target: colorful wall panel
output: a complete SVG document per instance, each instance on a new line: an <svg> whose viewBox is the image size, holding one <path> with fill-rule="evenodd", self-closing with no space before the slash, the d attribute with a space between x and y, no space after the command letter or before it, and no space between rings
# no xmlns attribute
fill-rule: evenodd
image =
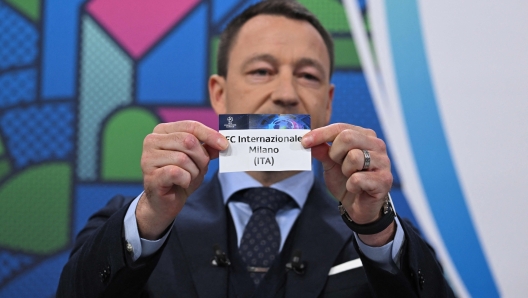
<svg viewBox="0 0 528 298"><path fill-rule="evenodd" d="M82 228L89 216L116 194L135 196L142 191L141 172L139 162L143 137L159 122L194 119L217 129L216 116L208 104L207 77L215 71L216 48L219 34L233 16L256 1L248 0L123 1L113 0L0 0L0 207L0 297L53 297L61 270L66 261L76 233ZM336 71L332 80L337 86L332 122L347 122L373 128L380 136L384 135L376 114L342 5L338 0L302 0L304 4L319 16L336 41ZM399 213L415 220L401 190L398 172L394 166L395 180L393 194ZM218 166L215 160L209 167L208 179L214 174ZM359 1L362 11L366 15L365 1Z"/></svg>

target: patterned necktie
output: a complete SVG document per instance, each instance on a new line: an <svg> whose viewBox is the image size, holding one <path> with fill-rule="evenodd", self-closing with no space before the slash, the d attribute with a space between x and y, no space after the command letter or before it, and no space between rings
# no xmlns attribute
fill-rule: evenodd
<svg viewBox="0 0 528 298"><path fill-rule="evenodd" d="M275 259L279 251L281 239L279 227L276 221L275 216L278 210L284 207L291 199L288 195L278 190L267 187L253 188L246 191L243 196L242 202L249 204L253 212L244 230L240 246L239 251L250 272L250 276L257 286Z"/></svg>

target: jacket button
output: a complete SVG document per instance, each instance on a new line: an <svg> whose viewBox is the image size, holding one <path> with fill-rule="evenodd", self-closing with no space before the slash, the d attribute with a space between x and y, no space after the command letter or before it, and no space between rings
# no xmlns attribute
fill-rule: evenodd
<svg viewBox="0 0 528 298"><path fill-rule="evenodd" d="M425 280L423 275L421 271L421 269L418 270L419 283L420 289L423 290L423 287L425 283Z"/></svg>
<svg viewBox="0 0 528 298"><path fill-rule="evenodd" d="M100 272L100 276L101 282L106 284L107 283L109 278L111 274L111 270L109 265L108 265Z"/></svg>

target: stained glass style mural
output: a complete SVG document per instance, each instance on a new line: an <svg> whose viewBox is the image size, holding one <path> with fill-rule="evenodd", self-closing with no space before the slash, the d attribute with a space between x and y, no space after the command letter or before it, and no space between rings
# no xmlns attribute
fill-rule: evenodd
<svg viewBox="0 0 528 298"><path fill-rule="evenodd" d="M160 122L194 119L217 129L216 115L209 106L207 87L208 76L216 71L215 60L219 34L233 16L257 1L251 0L130 0L126 1L112 0L0 0L0 207L0 297L53 297L62 267L66 262L73 239L92 213L101 207L115 194L137 196L142 190L142 178L139 163L143 138ZM332 80L337 86L332 122L347 122L372 128L383 137L359 62L342 5L338 0L301 0L304 4L318 16L335 39L336 70ZM399 188L399 182L396 175L393 197L401 213L412 217ZM208 178L217 170L217 162L209 166ZM360 1L363 11L367 9L364 1Z"/></svg>

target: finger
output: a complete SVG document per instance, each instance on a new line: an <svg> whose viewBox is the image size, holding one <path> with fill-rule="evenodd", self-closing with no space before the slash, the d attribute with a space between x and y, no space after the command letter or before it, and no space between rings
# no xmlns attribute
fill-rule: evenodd
<svg viewBox="0 0 528 298"><path fill-rule="evenodd" d="M372 130L349 124L341 123L336 123L327 126L315 129L305 134L301 142L304 147L308 148L324 143L330 142L334 142L335 138L344 130L350 130L355 131L359 134L372 137L376 137L376 133Z"/></svg>
<svg viewBox="0 0 528 298"><path fill-rule="evenodd" d="M186 153L175 151L171 151L157 150L156 156L152 158L150 164L144 166L153 170L167 166L176 166L186 171L191 174L191 179L195 180L202 171L203 173L203 168L207 167L207 163L200 168Z"/></svg>
<svg viewBox="0 0 528 298"><path fill-rule="evenodd" d="M337 163L342 164L343 160L350 150L357 149L365 149L370 151L374 151L377 149L375 143L375 138L367 136L358 132L354 130L344 130L337 136L332 144L329 153L330 158Z"/></svg>
<svg viewBox="0 0 528 298"><path fill-rule="evenodd" d="M207 153L210 159L211 160L215 159L219 157L219 150L211 147L205 144L203 146Z"/></svg>
<svg viewBox="0 0 528 298"><path fill-rule="evenodd" d="M392 176L389 171L380 171L376 172L366 171L361 171L353 174L349 177L346 183L346 187L347 191L354 195L360 194L365 191L368 195L377 199L382 199L389 191L392 184Z"/></svg>
<svg viewBox="0 0 528 298"><path fill-rule="evenodd" d="M145 138L144 145L144 154L143 159L148 163L152 163L159 167L170 164L179 165L174 163L160 164L156 161L152 162L149 160L155 160L163 151L170 152L181 152L189 156L198 167L198 168L202 170L207 167L210 158L207 150L203 147L195 136L189 133L177 132L178 133L164 134L160 134L154 133L150 134Z"/></svg>
<svg viewBox="0 0 528 298"><path fill-rule="evenodd" d="M179 122L162 123L158 125L154 128L154 133L167 134L178 132L184 132L189 133L193 135L201 142L208 145L213 148L220 150L224 150L228 148L228 143L225 137L217 131L199 122L195 121L177 121Z"/></svg>
<svg viewBox="0 0 528 298"><path fill-rule="evenodd" d="M324 171L328 171L336 166L337 164L329 157L328 153L330 149L329 145L325 143L324 143L322 144L321 144L311 148L312 157L316 158L318 160L322 163L322 166Z"/></svg>
<svg viewBox="0 0 528 298"><path fill-rule="evenodd" d="M348 177L354 173L360 171L364 171L363 167L365 164L365 155L363 151L364 150L356 149L349 150L343 161L341 167L343 175ZM383 169L390 169L390 161L386 154L381 154L375 151L369 151L370 157L370 163L369 167L364 170L373 171L377 171Z"/></svg>
<svg viewBox="0 0 528 298"><path fill-rule="evenodd" d="M155 185L154 189L159 189L163 194L171 190L174 185L179 186L183 188L187 188L190 184L192 180L190 173L181 168L177 166L172 165L168 165L158 169L153 172L151 179Z"/></svg>
<svg viewBox="0 0 528 298"><path fill-rule="evenodd" d="M328 189L335 197L339 200L345 196L346 192L345 184L346 184L347 177L342 175L340 165L336 163L329 158L328 153L330 146L325 143L311 148L312 156L321 162L324 173L325 182Z"/></svg>

